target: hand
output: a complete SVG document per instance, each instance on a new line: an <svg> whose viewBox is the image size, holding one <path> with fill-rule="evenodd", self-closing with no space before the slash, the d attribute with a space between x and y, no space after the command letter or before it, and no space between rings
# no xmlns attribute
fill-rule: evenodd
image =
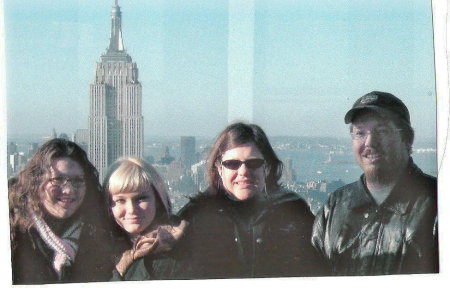
<svg viewBox="0 0 450 291"><path fill-rule="evenodd" d="M149 236L143 236L136 242L132 251L133 256L133 260L136 260L145 256L149 254L155 249L157 248L158 244L158 234L156 231L152 231L152 232L147 235Z"/></svg>
<svg viewBox="0 0 450 291"><path fill-rule="evenodd" d="M122 277L134 261L147 255L155 249L158 244L157 239L157 232L153 231L147 236L142 236L134 245L132 249L124 251L119 261L116 265L116 269Z"/></svg>
<svg viewBox="0 0 450 291"><path fill-rule="evenodd" d="M183 219L180 224L177 226L165 225L158 227L157 232L157 236L158 244L155 251L157 253L161 252L170 251L176 243L182 236L186 227L187 227L189 223Z"/></svg>
<svg viewBox="0 0 450 291"><path fill-rule="evenodd" d="M151 253L157 253L170 251L178 240L183 236L185 228L190 224L184 220L177 226L165 225L160 226L156 229L145 235L140 237L134 244L133 249L124 251L116 267L116 268L120 275L123 276L128 268L134 261Z"/></svg>

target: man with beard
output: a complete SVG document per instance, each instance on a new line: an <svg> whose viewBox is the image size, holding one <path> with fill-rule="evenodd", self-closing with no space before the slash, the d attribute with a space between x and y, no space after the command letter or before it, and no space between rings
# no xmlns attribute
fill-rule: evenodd
<svg viewBox="0 0 450 291"><path fill-rule="evenodd" d="M374 91L359 98L345 116L345 124L351 123L350 132L352 139L352 147L356 160L364 172L360 179L337 190L330 195L328 200L316 217L313 230L312 243L329 264L333 275L370 275L424 273L439 272L437 225L437 179L425 174L415 165L411 157L414 132L411 126L408 109L401 100L389 93Z"/></svg>

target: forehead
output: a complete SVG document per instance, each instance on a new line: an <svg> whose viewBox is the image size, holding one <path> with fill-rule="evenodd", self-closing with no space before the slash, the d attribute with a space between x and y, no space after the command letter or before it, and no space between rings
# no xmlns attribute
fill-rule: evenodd
<svg viewBox="0 0 450 291"><path fill-rule="evenodd" d="M111 195L115 197L119 197L127 199L127 198L132 199L136 197L139 197L144 196L152 198L154 197L154 193L153 190L150 189L148 190L141 191L125 192L111 193Z"/></svg>
<svg viewBox="0 0 450 291"><path fill-rule="evenodd" d="M50 171L52 175L78 176L83 176L84 172L79 163L69 158L58 158L53 160L51 164Z"/></svg>
<svg viewBox="0 0 450 291"><path fill-rule="evenodd" d="M379 115L371 112L368 112L357 115L352 122L352 127L363 128L373 128L381 126L386 126L393 127L395 126L393 121L389 120L390 119L383 118Z"/></svg>
<svg viewBox="0 0 450 291"><path fill-rule="evenodd" d="M222 157L222 160L236 159L240 159L240 160L244 159L253 158L263 158L262 154L259 150L254 143L246 143L230 149L225 152Z"/></svg>

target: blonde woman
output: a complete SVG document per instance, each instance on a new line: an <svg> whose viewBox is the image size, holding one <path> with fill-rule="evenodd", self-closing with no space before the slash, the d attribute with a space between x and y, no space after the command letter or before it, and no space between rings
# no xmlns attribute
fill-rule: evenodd
<svg viewBox="0 0 450 291"><path fill-rule="evenodd" d="M173 268L175 260L170 251L181 237L186 223L182 222L177 226L173 226L176 220L171 214L171 204L163 181L155 169L141 159L133 158L124 158L115 162L110 168L105 179L104 188L109 205L110 214L116 229L116 233L119 238L117 244L117 261L113 275L112 280L143 280L172 278Z"/></svg>

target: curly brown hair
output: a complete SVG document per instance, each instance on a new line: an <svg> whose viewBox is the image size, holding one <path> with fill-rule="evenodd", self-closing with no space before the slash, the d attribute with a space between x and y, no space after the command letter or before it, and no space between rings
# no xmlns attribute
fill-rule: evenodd
<svg viewBox="0 0 450 291"><path fill-rule="evenodd" d="M63 139L52 139L43 144L24 169L18 173L18 175L10 180L8 184L11 234L12 245L14 241L15 232L26 232L34 225L29 213L33 213L39 217L43 217L41 195L50 171L51 163L58 158L69 158L78 163L83 168L86 185L86 195L80 207L74 215L80 216L85 224L91 229L100 227L104 230L107 225L107 206L104 201L102 196L101 187L98 180L98 173L94 166L89 161L85 151L73 142Z"/></svg>

